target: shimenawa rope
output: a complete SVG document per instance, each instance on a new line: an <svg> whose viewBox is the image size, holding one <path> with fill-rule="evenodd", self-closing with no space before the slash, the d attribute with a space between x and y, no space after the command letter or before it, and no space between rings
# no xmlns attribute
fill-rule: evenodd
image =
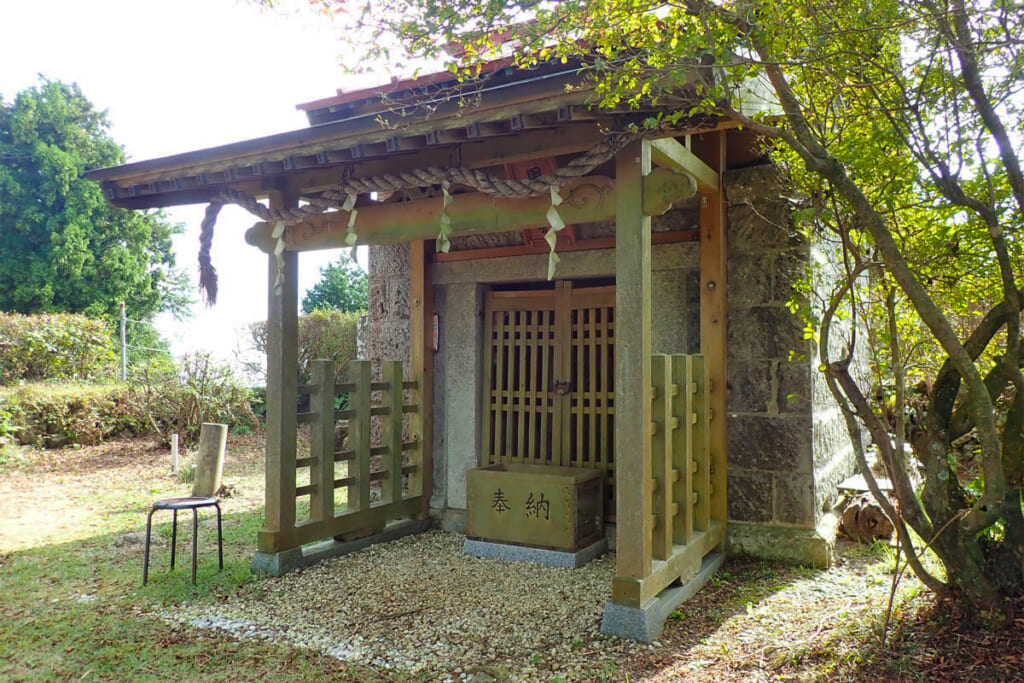
<svg viewBox="0 0 1024 683"><path fill-rule="evenodd" d="M389 193L405 189L433 186L465 185L492 197L519 198L538 196L558 189L572 181L589 173L613 157L628 144L640 137L635 132L610 133L587 152L552 172L533 178L514 179L502 178L465 167L442 168L434 166L391 174L344 180L318 196L308 197L305 205L284 208L268 207L249 194L233 188L222 190L209 204L201 226L199 259L200 279L199 284L209 305L216 303L217 275L209 256L216 219L223 204L236 204L264 221L291 225L342 206L350 195L368 194L372 192Z"/></svg>

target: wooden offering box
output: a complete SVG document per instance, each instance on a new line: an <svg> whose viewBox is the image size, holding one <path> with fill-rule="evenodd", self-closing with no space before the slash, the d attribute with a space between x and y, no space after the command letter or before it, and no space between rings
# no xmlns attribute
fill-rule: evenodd
<svg viewBox="0 0 1024 683"><path fill-rule="evenodd" d="M603 535L603 470L510 464L499 464L467 471L468 537L486 540L534 546L574 552L595 542Z"/></svg>

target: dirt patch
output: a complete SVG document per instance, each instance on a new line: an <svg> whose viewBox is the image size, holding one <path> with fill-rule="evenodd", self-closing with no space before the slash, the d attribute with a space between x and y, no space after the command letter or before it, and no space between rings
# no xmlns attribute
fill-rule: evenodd
<svg viewBox="0 0 1024 683"><path fill-rule="evenodd" d="M54 450L29 450L23 452L24 461L18 469L0 474L0 553L58 542L91 537L108 530L114 518L125 515L136 515L143 523L150 504L155 499L188 494L191 485L170 471L170 449L153 439L117 439L95 446ZM262 504L262 455L265 436L258 434L230 435L223 479L234 491L222 504L224 511L247 510ZM110 491L117 492L115 504L111 504ZM188 464L188 455L183 454L182 462Z"/></svg>

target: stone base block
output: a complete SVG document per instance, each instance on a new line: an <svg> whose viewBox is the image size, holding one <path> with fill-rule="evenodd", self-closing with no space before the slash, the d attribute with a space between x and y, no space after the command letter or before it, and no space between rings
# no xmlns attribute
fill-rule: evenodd
<svg viewBox="0 0 1024 683"><path fill-rule="evenodd" d="M726 549L729 554L735 556L748 556L818 568L827 568L832 564L838 519L832 513L824 515L815 529L802 529L734 522L728 524Z"/></svg>
<svg viewBox="0 0 1024 683"><path fill-rule="evenodd" d="M437 527L443 530L456 533L465 534L466 530L466 513L465 509L447 508L443 510L431 510L431 516L438 520Z"/></svg>
<svg viewBox="0 0 1024 683"><path fill-rule="evenodd" d="M608 551L608 543L604 537L592 544L576 552L561 551L470 539L465 540L464 553L477 557L529 562L555 567L579 568Z"/></svg>
<svg viewBox="0 0 1024 683"><path fill-rule="evenodd" d="M253 558L252 567L253 571L278 576L310 565L325 559L347 555L375 544L396 540L405 536L429 530L432 524L430 519L423 520L403 520L389 523L381 533L351 541L343 542L328 540L297 548L293 548L275 553L256 552Z"/></svg>
<svg viewBox="0 0 1024 683"><path fill-rule="evenodd" d="M651 642L661 634L665 621L679 605L694 596L697 592L723 564L726 555L718 551L706 556L698 573L683 585L668 587L641 607L633 607L616 604L609 600L606 604L600 630L604 634L644 642Z"/></svg>

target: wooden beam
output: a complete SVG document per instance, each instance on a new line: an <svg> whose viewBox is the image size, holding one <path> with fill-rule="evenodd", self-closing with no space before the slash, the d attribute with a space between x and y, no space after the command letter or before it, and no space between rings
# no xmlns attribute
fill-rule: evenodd
<svg viewBox="0 0 1024 683"><path fill-rule="evenodd" d="M643 211L644 178L651 170L650 141L637 141L625 147L616 158L616 229L617 235L616 260L615 439L616 468L615 475L617 531L616 580L635 581L644 579L650 574L652 563L652 444L650 436L651 412L651 295L651 220Z"/></svg>
<svg viewBox="0 0 1024 683"><path fill-rule="evenodd" d="M705 356L710 387L709 402L708 442L711 462L711 519L726 523L727 517L726 481L727 477L727 280L726 204L720 178L726 163L726 131L720 131L701 136L700 145L705 157L713 165L719 181L715 191L704 192L700 214L701 239L700 252L700 311L701 353Z"/></svg>
<svg viewBox="0 0 1024 683"><path fill-rule="evenodd" d="M691 175L696 181L700 193L717 192L719 188L719 177L718 172L707 164L675 139L671 138L665 138L652 141L652 159L656 165L672 168Z"/></svg>
<svg viewBox="0 0 1024 683"><path fill-rule="evenodd" d="M329 538L354 534L370 528L383 528L388 521L415 515L422 505L418 496L393 503L376 504L367 509L347 512L328 520L312 520L300 522L291 528L276 533L265 528L260 531L258 537L258 549L263 552L274 552Z"/></svg>
<svg viewBox="0 0 1024 683"><path fill-rule="evenodd" d="M267 433L265 475L265 532L286 532L295 526L296 449L297 342L298 254L284 252L281 256L280 270L277 257L271 253L268 257L267 382L266 403L266 427ZM297 196L278 192L270 197L272 206L283 208L296 205ZM283 549L278 546L271 551Z"/></svg>
<svg viewBox="0 0 1024 683"><path fill-rule="evenodd" d="M311 409L315 411L316 417L310 430L310 452L315 464L311 463L310 480L315 485L310 493L310 519L326 520L333 518L335 513L334 477L335 425L335 392L336 368L333 360L325 359L313 359L312 364L312 382L318 388L311 396Z"/></svg>
<svg viewBox="0 0 1024 683"><path fill-rule="evenodd" d="M547 213L552 205L547 195L529 198L497 199L478 192L455 195L447 210L453 235L469 235L548 226ZM431 238L438 234L442 207L440 197L406 202L384 203L359 209L355 226L358 244L381 244ZM563 201L558 210L565 223L584 223L605 220L615 215L616 191L614 182L603 176L586 176L562 191ZM284 232L285 250L298 251L344 247L349 217L345 212L318 215L288 228ZM671 169L657 169L637 187L638 211L646 216L663 214L675 203L692 197L696 189L689 177ZM260 222L246 233L246 242L268 252L274 250L273 223Z"/></svg>
<svg viewBox="0 0 1024 683"><path fill-rule="evenodd" d="M418 382L419 411L414 414L411 439L419 442L420 457L418 470L409 477L410 495L421 495L422 504L418 518L425 519L429 514L429 504L433 486L433 439L432 432L434 415L433 410L433 330L434 292L431 279L431 257L432 244L430 240L421 240L410 243L410 291L409 295L410 363L413 379Z"/></svg>
<svg viewBox="0 0 1024 683"><path fill-rule="evenodd" d="M692 541L685 545L674 545L668 560L654 560L650 573L641 579L617 574L613 579L612 598L614 603L635 607L641 607L667 587L678 581L684 584L698 573L706 555L724 544L725 536L725 523L714 522L708 531L695 531ZM623 551L616 549L617 557Z"/></svg>
<svg viewBox="0 0 1024 683"><path fill-rule="evenodd" d="M217 191L228 186L261 196L281 187L283 181L290 188L305 194L326 190L336 185L342 171L361 177L390 173L404 169L448 165L457 151L460 164L470 168L482 168L547 156L571 154L587 150L599 140L606 129L624 129L621 114L588 121L574 121L492 138L464 139L464 130L458 135L440 131L421 131L434 141L423 139L427 146L414 152L404 151L412 133L402 129L400 151L388 150L385 137L377 146L383 157L361 159L353 158L351 143L339 140L294 149L286 153L244 156L199 166L169 166L143 174L119 173L129 168L147 168L150 162L89 172L89 177L102 180L110 202L116 205L137 209L208 202L204 187ZM688 131L674 131L672 135L710 131L709 125L699 125ZM722 129L736 126L733 122L717 121L711 128ZM255 167L261 170L260 176L248 176ZM514 112L523 117L525 123L530 113ZM203 156L198 152L179 157ZM195 181L200 177L206 178L202 184ZM179 156L153 162L171 161ZM542 114L554 116L548 109ZM364 146L363 153L373 148Z"/></svg>
<svg viewBox="0 0 1024 683"><path fill-rule="evenodd" d="M549 248L545 242L538 243L462 250L434 254L433 260L437 262L447 262L537 254L548 254ZM615 248L615 236L582 240L557 246L557 253ZM652 244L666 244L670 243L698 241L700 236L699 229L658 232L652 233Z"/></svg>

